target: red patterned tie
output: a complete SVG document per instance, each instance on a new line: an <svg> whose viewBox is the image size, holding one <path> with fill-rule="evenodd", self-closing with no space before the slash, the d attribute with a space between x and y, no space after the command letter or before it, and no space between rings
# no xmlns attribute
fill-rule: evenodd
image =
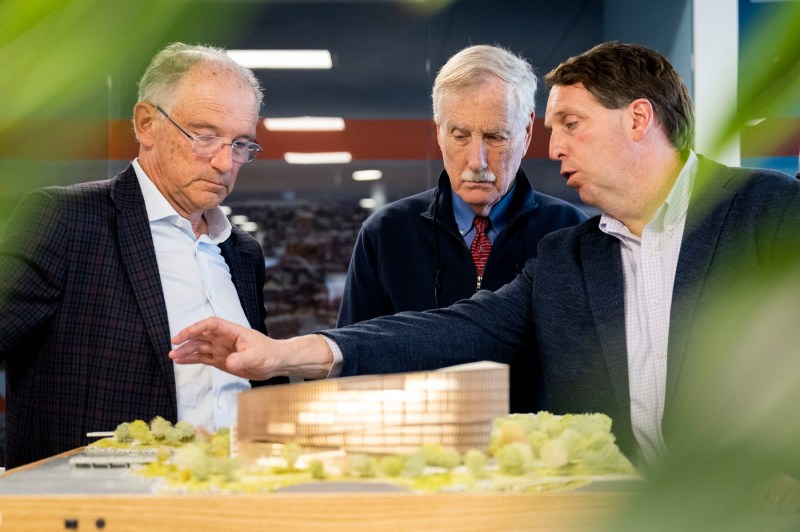
<svg viewBox="0 0 800 532"><path fill-rule="evenodd" d="M481 282L486 263L490 254L492 245L486 233L487 226L489 221L487 217L476 216L473 221L473 226L476 230L475 236L472 242L470 250L475 264L478 276L476 290L480 290Z"/></svg>

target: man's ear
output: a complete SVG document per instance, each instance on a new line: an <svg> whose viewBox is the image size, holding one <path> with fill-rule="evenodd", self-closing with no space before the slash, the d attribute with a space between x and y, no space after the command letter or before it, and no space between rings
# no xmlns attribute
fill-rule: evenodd
<svg viewBox="0 0 800 532"><path fill-rule="evenodd" d="M655 126L656 119L652 104L647 98L640 98L631 102L628 107L630 120L630 130L633 140L642 140L649 130Z"/></svg>
<svg viewBox="0 0 800 532"><path fill-rule="evenodd" d="M133 121L136 137L140 144L145 147L151 147L155 142L153 130L157 111L155 107L147 103L139 102L134 106Z"/></svg>

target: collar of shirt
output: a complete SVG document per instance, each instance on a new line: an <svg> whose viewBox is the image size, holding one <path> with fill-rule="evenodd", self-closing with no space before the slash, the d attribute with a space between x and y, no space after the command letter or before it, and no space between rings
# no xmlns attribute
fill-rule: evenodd
<svg viewBox="0 0 800 532"><path fill-rule="evenodd" d="M492 243L494 243L495 238L509 222L509 206L512 200L513 192L516 185L516 179L507 192L491 209L488 217L490 221L490 228L487 235ZM471 207L457 194L451 191L454 215L460 234L465 237L474 232L472 225L475 214Z"/></svg>
<svg viewBox="0 0 800 532"><path fill-rule="evenodd" d="M672 233L687 213L692 188L698 168L698 158L694 151L690 151L688 158L681 170L671 191L664 203L659 208L652 219L645 228L653 228L660 232ZM628 248L630 240L641 240L637 236L630 232L623 223L607 214L602 213L599 225L600 230L619 239Z"/></svg>
<svg viewBox="0 0 800 532"><path fill-rule="evenodd" d="M172 222L179 218L189 223L189 221L179 215L173 206L168 202L142 168L137 158L132 163L143 195L149 222L164 220ZM204 211L203 215L208 226L208 233L207 238L210 243L217 244L223 242L230 236L232 229L230 222L221 209L218 207Z"/></svg>

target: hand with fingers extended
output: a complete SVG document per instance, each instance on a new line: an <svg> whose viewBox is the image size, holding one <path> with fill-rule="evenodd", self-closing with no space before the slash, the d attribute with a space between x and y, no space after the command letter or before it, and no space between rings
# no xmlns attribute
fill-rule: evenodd
<svg viewBox="0 0 800 532"><path fill-rule="evenodd" d="M277 376L293 376L309 378L326 378L333 363L333 354L325 341L318 335L309 335L283 340L275 340L256 331L216 317L211 317L196 323L179 332L171 341L177 346L168 354L177 364L205 364L235 375L252 380L265 380Z"/></svg>

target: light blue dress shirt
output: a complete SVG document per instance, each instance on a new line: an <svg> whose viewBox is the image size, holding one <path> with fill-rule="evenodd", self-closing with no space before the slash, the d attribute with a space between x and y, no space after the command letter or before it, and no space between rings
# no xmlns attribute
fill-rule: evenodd
<svg viewBox="0 0 800 532"><path fill-rule="evenodd" d="M227 264L218 245L231 235L231 224L220 208L205 211L204 216L208 226L208 233L196 238L189 220L180 216L164 197L135 160L133 164L145 202L165 299L171 337L187 326L208 317L217 316L250 328L243 310ZM201 364L185 365L174 364L177 395L178 418L213 431L237 422L237 397L240 392L250 389L249 381Z"/></svg>

